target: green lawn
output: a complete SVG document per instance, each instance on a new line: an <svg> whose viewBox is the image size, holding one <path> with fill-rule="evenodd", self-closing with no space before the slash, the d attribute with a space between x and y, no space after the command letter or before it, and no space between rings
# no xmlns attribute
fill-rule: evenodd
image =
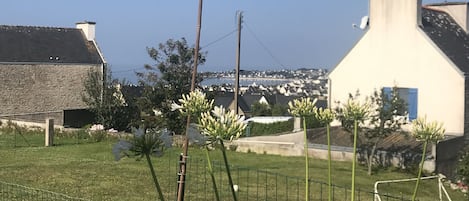
<svg viewBox="0 0 469 201"><path fill-rule="evenodd" d="M4 133L0 138L0 181L19 184L65 194L72 196L94 200L156 200L157 196L145 161L137 161L132 158L125 158L120 161L115 161L111 151L114 141L112 140L96 143L68 140L63 139L63 143L53 147L27 146L15 147L4 145L12 140L6 138ZM287 157L247 153L227 152L230 163L233 167L232 171L234 182L240 186L239 200L303 200L304 184L304 157ZM205 171L204 152L197 148L191 148L189 152L190 158L188 165L188 172L186 191L186 199L191 200L213 200L213 195L208 175ZM176 196L177 162L181 150L177 148L170 148L162 158L154 158L154 165L167 200L174 200ZM375 181L382 180L410 178L415 176L410 174L391 170L382 170L371 176L366 176L366 167L360 166L357 170L357 189L364 191L357 194L361 200L373 200L373 196L364 192L371 192ZM333 162L333 183L339 187L334 188L334 193L335 200L349 200L350 191L346 189L350 186L351 176L351 163L345 162ZM391 185L384 185L379 191L410 199L413 188L414 182ZM310 173L312 180L322 182L327 181L327 161L312 159L310 163ZM418 196L419 200L437 200L438 190L436 180L422 182ZM215 163L215 169L219 187L222 192L222 200L229 200L229 192L225 175L221 163ZM327 200L327 185L313 182L311 186L312 200ZM447 188L453 200L464 200L463 195ZM221 154L217 151L211 151L213 161L221 161Z"/></svg>

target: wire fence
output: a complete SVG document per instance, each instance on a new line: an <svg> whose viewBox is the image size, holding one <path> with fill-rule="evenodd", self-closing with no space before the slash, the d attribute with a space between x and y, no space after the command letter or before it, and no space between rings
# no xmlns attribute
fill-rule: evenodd
<svg viewBox="0 0 469 201"><path fill-rule="evenodd" d="M0 181L0 200L17 201L30 201L41 200L48 201L88 201L85 199L77 198L68 196L64 194L57 193L45 190L34 188L24 186Z"/></svg>
<svg viewBox="0 0 469 201"><path fill-rule="evenodd" d="M45 133L44 129L40 128L32 129L28 129L21 127L16 126L4 129L0 129L0 149L14 148L27 147L40 147L45 146ZM84 129L76 129L74 130L65 131L55 130L54 132L53 145L57 146L88 143L97 142L113 137L103 131L90 132Z"/></svg>
<svg viewBox="0 0 469 201"><path fill-rule="evenodd" d="M237 196L239 200L251 201L268 200L282 201L295 200L305 200L305 186L304 179L257 169L248 168L239 166L232 166L231 171L234 184L238 186ZM215 200L215 195L213 191L212 184L209 173L206 171L208 165L204 159L188 158L187 175L185 185L185 200ZM216 177L216 181L221 200L232 200L231 192L226 173L224 164L215 160L212 165ZM310 179L309 189L309 200L313 201L328 200L328 184L324 182ZM341 201L350 200L351 191L349 187L334 185L332 187L332 200ZM177 174L170 174L166 175L175 179L166 179L169 183L163 184L167 190L165 194L167 200L172 200L177 198ZM375 193L371 190L365 190L357 189L355 193L357 201L374 201ZM411 200L410 197L398 196L393 196L385 193L380 195L382 200L395 201L404 201ZM168 168L178 172L178 161L169 161Z"/></svg>
<svg viewBox="0 0 469 201"><path fill-rule="evenodd" d="M305 191L304 178L293 177L283 174L275 173L259 169L249 168L241 166L231 166L231 172L234 184L238 186L237 196L239 200L251 201L268 200L283 201L294 200L296 201L305 200ZM207 168L208 164L204 158L194 158L190 157L187 161L187 174L185 184L185 200L188 201L192 200L196 201L201 200L215 200L215 195L213 191L212 184ZM0 181L0 200L84 200L86 199L75 198L62 194L53 192ZM161 180L161 184L166 200L175 200L177 197L179 162L178 157L168 157L168 161L164 163L160 163L159 177L167 177ZM20 130L16 130L14 135L10 134L9 135L0 133L0 148L7 146L7 148L16 147L27 147L44 146L44 134L23 133L27 131ZM231 190L228 184L228 178L226 173L224 163L214 160L212 166L215 174L221 200L232 200ZM57 133L54 143L60 145L87 143L97 140L95 138L91 138L87 132L81 131L74 133ZM309 186L309 200L314 201L327 200L328 196L328 184L324 182L311 179ZM349 187L333 185L332 194L332 200L340 201L349 200L351 192ZM374 201L375 194L371 188L367 190L357 189L355 193L357 201ZM380 195L382 200L395 201L399 201L410 200L410 197L396 196L385 193Z"/></svg>

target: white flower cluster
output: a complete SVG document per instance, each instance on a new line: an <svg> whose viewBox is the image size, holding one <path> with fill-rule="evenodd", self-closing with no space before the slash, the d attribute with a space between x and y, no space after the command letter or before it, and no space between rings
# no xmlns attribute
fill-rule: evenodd
<svg viewBox="0 0 469 201"><path fill-rule="evenodd" d="M303 98L293 100L288 103L289 107L288 112L294 116L301 117L310 116L314 115L315 109L316 108L315 105L317 101L317 99L314 99L312 102L310 97L306 98L302 97Z"/></svg>
<svg viewBox="0 0 469 201"><path fill-rule="evenodd" d="M412 122L412 130L411 135L417 139L417 140L424 141L437 142L445 138L444 137L445 130L442 123L436 121L428 122L427 123L426 117L422 118L420 117L418 118Z"/></svg>
<svg viewBox="0 0 469 201"><path fill-rule="evenodd" d="M213 99L209 101L206 99L206 95L202 92L199 90L194 90L188 94L184 94L180 100L179 98L179 101L180 105L176 103L172 103L171 108L172 111L179 110L182 114L186 116L189 115L199 115L204 112L209 111L213 106L214 101Z"/></svg>
<svg viewBox="0 0 469 201"><path fill-rule="evenodd" d="M231 140L239 138L242 134L247 125L244 122L244 116L235 115L234 111L227 111L225 108L216 106L212 112L208 112L202 113L199 123L199 128L203 134L209 136L207 137L214 138L229 139Z"/></svg>

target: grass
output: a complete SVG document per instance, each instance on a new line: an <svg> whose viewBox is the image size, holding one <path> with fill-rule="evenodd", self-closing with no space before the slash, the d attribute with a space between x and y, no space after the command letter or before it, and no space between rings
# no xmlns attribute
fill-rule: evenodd
<svg viewBox="0 0 469 201"><path fill-rule="evenodd" d="M157 196L145 161L137 161L133 158L125 158L120 161L115 161L111 151L115 140L106 140L102 142L78 141L64 137L60 140L58 146L50 147L41 147L42 138L34 135L26 136L31 144L41 144L37 146L26 146L14 147L4 144L12 141L11 134L1 133L0 138L0 181L14 183L93 200L155 200ZM304 157L286 157L263 154L228 152L229 163L234 166L232 170L233 178L240 187L239 200L303 200ZM190 148L189 153L188 173L186 189L186 200L213 200L213 193L205 165L203 150L196 148ZM171 148L161 158L153 158L153 162L162 187L168 200L174 200L177 186L177 161L181 150L177 148ZM380 170L372 176L367 175L366 167L358 165L356 183L358 189L371 192L375 181L416 177L416 175L390 169ZM311 184L311 200L327 199L327 161L311 159L310 164L310 176L315 181L325 182L324 184L316 183ZM350 194L351 162L333 162L333 183L341 187L334 188L336 200L347 200ZM381 192L410 199L414 182L386 185L379 187ZM423 181L418 196L418 200L436 200L438 187L436 180ZM230 195L225 174L222 170L222 163L215 163L215 170L221 191L222 200L228 200ZM457 200L465 199L462 194L451 190L447 187L452 199ZM373 195L362 192L357 195L362 200L373 200ZM222 161L222 155L217 151L213 151L210 156L216 161Z"/></svg>

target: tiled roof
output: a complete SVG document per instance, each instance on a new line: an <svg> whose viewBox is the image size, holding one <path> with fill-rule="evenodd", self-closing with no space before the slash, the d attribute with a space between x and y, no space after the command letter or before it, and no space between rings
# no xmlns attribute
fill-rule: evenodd
<svg viewBox="0 0 469 201"><path fill-rule="evenodd" d="M460 27L450 15L442 11L437 10L424 7L422 10L422 26L421 28L428 36L451 60L461 71L465 73L469 73L469 37L467 33Z"/></svg>
<svg viewBox="0 0 469 201"><path fill-rule="evenodd" d="M422 149L422 142L417 141L412 137L408 134L396 132L391 134L385 138L380 141L377 146L377 150L397 151L398 150L404 152L420 152ZM331 145L335 146L348 147L353 147L353 135L341 127L332 127L330 132L331 136ZM326 128L316 128L314 129L308 130L308 142L315 144L327 144L326 132ZM358 146L366 140L363 135L359 135Z"/></svg>
<svg viewBox="0 0 469 201"><path fill-rule="evenodd" d="M70 28L37 27L27 26L8 26L2 25L0 28L0 62L31 62L64 63L79 63L96 64L103 63L96 46L90 41L88 41L80 29Z"/></svg>

